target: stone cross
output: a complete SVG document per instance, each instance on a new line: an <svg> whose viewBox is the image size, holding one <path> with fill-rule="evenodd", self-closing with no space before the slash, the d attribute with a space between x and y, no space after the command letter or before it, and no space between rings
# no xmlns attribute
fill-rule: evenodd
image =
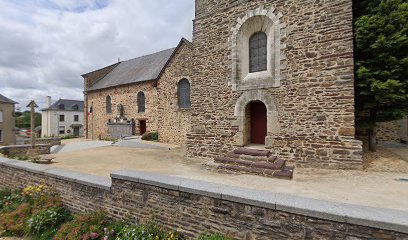
<svg viewBox="0 0 408 240"><path fill-rule="evenodd" d="M34 149L35 147L35 135L34 131L35 125L35 108L39 107L38 106L35 102L34 100L31 100L27 107L30 107L31 115L31 148Z"/></svg>

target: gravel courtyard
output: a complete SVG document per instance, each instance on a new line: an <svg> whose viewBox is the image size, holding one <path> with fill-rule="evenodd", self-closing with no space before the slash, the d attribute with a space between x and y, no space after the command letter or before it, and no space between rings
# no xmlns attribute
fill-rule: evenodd
<svg viewBox="0 0 408 240"><path fill-rule="evenodd" d="M56 158L52 165L55 167L108 177L111 172L123 169L133 169L139 171L151 172L238 186L274 192L278 192L319 199L377 207L398 209L408 211L408 163L391 151L381 147L377 153L365 155L365 171L359 171L296 169L293 181L268 178L250 175L240 174L234 175L215 172L212 161L185 158L182 150L174 146L136 141L125 141L114 144L107 142L83 142L71 141L66 145L70 151L64 151L63 147L60 152L55 154Z"/></svg>

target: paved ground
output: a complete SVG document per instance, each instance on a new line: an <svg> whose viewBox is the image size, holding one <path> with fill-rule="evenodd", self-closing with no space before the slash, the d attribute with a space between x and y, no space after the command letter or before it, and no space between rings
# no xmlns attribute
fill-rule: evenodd
<svg viewBox="0 0 408 240"><path fill-rule="evenodd" d="M51 149L51 153L55 154L56 153L63 153L80 151L90 149L95 149L95 148L107 146L112 145L112 142L106 141L86 141L82 139L71 139L69 140L64 140L60 146L53 146Z"/></svg>
<svg viewBox="0 0 408 240"><path fill-rule="evenodd" d="M54 166L67 169L108 177L111 172L122 169L134 169L140 171L152 172L238 186L275 192L279 192L319 199L378 207L408 210L408 182L402 179L408 179L408 162L401 160L394 154L384 149L372 156L369 165L365 171L318 170L296 169L293 181L266 178L249 175L234 175L217 173L211 166L211 162L195 159L188 159L183 157L184 153L180 148L163 144L156 143L152 145L148 143L135 141L113 145L109 142L105 147L98 145L103 143L82 143L87 146L94 144L99 146L95 148L81 149L78 142L74 143L77 147L75 151L62 151L56 155ZM388 165L385 169L377 166L383 166L384 161ZM74 149L71 145L68 149ZM149 147L145 148L146 143Z"/></svg>
<svg viewBox="0 0 408 240"><path fill-rule="evenodd" d="M389 142L386 142L379 144L379 146L387 149L400 157L404 160L408 162L408 145L406 144Z"/></svg>
<svg viewBox="0 0 408 240"><path fill-rule="evenodd" d="M112 146L125 147L134 148L153 149L164 148L168 149L169 148L174 148L178 146L152 142L148 142L140 140L139 138L135 138L126 140L120 140L116 142L108 141L93 141L85 140L82 138L73 139L63 140L61 146L53 146L50 151L54 154L59 154L64 153L81 151L89 149L93 149L101 147Z"/></svg>

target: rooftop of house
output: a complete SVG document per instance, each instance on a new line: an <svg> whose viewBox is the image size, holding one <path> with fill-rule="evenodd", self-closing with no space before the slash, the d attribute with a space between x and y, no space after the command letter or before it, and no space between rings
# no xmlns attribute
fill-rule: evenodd
<svg viewBox="0 0 408 240"><path fill-rule="evenodd" d="M86 89L86 91L90 91L103 89L111 87L135 83L149 81L154 81L158 79L165 68L181 44L183 43L192 44L187 40L183 38L180 42L177 47L161 51L151 54L120 62L115 65L113 69L107 74ZM106 67L92 72L90 73L94 73L107 68ZM88 73L81 76L86 77L89 73Z"/></svg>
<svg viewBox="0 0 408 240"><path fill-rule="evenodd" d="M42 111L56 110L61 111L77 111L82 112L84 109L84 101L77 100L59 99L59 100L53 103L50 107L42 109Z"/></svg>
<svg viewBox="0 0 408 240"><path fill-rule="evenodd" d="M164 67L174 52L175 48L171 48L163 51L144 56L121 62L109 73L103 78L97 82L92 86L88 88L89 91L107 88L115 86L145 81L154 80L158 77L161 71Z"/></svg>
<svg viewBox="0 0 408 240"><path fill-rule="evenodd" d="M0 103L14 104L18 104L18 103L8 98L1 94L0 95Z"/></svg>

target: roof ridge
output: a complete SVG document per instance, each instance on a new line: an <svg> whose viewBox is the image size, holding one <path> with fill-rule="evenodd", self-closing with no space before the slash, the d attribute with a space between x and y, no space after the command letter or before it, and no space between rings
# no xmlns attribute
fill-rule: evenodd
<svg viewBox="0 0 408 240"><path fill-rule="evenodd" d="M19 103L1 94L0 95L0 102L4 103L17 104Z"/></svg>
<svg viewBox="0 0 408 240"><path fill-rule="evenodd" d="M122 63L134 60L141 58L146 57L153 55L154 55L167 51L173 50L177 47L172 47L174 48L170 48L162 50L148 54L140 56L130 59L118 62L121 63Z"/></svg>
<svg viewBox="0 0 408 240"><path fill-rule="evenodd" d="M153 81L153 86L157 84L157 82L180 47L183 43L189 46L193 44L186 39L181 37L181 39L176 47L169 48L123 61L119 62L114 68L85 90L87 92L109 88L123 85L143 82L148 81Z"/></svg>

